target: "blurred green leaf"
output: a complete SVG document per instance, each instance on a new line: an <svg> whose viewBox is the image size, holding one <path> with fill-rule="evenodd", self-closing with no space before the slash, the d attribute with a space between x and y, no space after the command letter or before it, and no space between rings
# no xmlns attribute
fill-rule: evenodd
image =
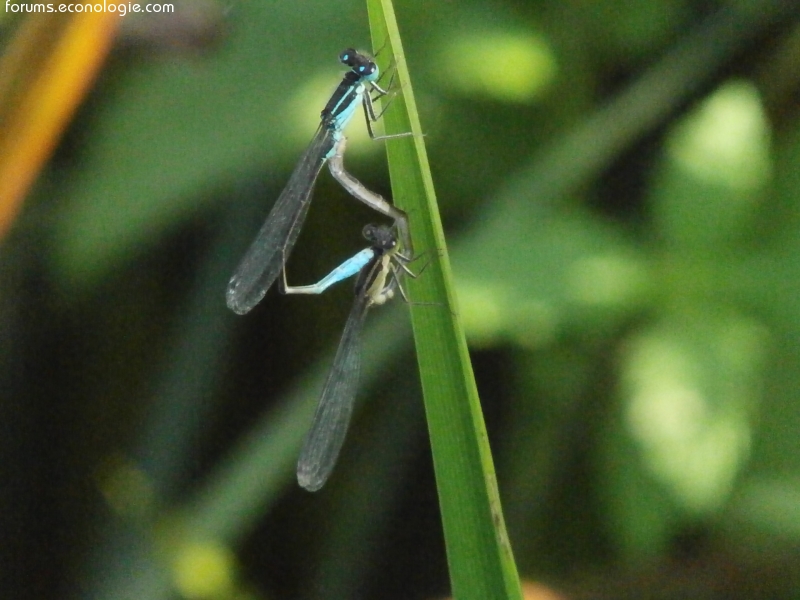
<svg viewBox="0 0 800 600"><path fill-rule="evenodd" d="M454 268L458 276L458 288L466 328L471 341L480 345L495 344L503 340L530 347L547 344L570 327L613 329L619 322L641 308L652 289L649 267L623 232L579 209L545 215L540 219L530 219L521 205L509 207L502 216L485 227L463 252L456 255Z"/></svg>
<svg viewBox="0 0 800 600"><path fill-rule="evenodd" d="M656 174L651 199L656 226L661 240L687 251L696 249L702 252L722 245L729 246L745 237L765 199L765 193L773 171L770 153L770 131L758 92L751 83L734 80L725 84L675 126L667 141L667 157Z"/></svg>

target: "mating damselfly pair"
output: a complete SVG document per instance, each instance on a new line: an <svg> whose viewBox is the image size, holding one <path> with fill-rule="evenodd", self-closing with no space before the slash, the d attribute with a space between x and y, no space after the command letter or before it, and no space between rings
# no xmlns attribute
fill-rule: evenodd
<svg viewBox="0 0 800 600"><path fill-rule="evenodd" d="M245 314L258 304L281 274L279 289L284 294L320 294L333 284L356 275L355 300L298 461L297 476L300 485L311 492L320 489L330 476L343 444L352 413L360 371L360 340L366 313L371 306L383 304L394 296L396 289L402 294L401 279L404 274L413 275L406 265L414 256L406 213L368 189L344 169L343 158L347 141L343 131L360 104L364 109L368 130L372 139L380 139L373 134L372 125L381 116L375 112L374 102L390 92L378 84L379 70L373 59L351 48L340 53L340 61L349 68L322 111L320 125L258 233L230 280L226 295L228 308L239 314ZM333 177L353 196L393 221L393 227L367 225L363 232L370 246L349 259L316 284L293 287L286 284L285 265L296 242L309 208L314 183L326 161Z"/></svg>

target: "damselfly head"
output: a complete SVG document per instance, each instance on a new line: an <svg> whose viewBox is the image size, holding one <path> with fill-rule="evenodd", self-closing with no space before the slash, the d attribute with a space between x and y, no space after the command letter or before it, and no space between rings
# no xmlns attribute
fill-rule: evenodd
<svg viewBox="0 0 800 600"><path fill-rule="evenodd" d="M363 228L362 233L363 237L370 243L370 245L385 252L392 249L398 244L395 236L390 227L379 225L368 224Z"/></svg>
<svg viewBox="0 0 800 600"><path fill-rule="evenodd" d="M358 75L362 77L370 77L377 73L378 67L372 59L352 48L348 48L341 53L339 58L342 63L350 68Z"/></svg>

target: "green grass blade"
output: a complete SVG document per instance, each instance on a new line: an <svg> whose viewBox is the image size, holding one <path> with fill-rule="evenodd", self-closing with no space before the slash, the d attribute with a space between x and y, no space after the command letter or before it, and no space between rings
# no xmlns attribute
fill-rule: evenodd
<svg viewBox="0 0 800 600"><path fill-rule="evenodd" d="M387 152L394 202L408 213L415 250L425 253L429 263L423 275L409 284L409 295L414 303L435 303L412 305L412 320L434 462L453 596L460 600L472 598L482 600L521 598L520 585L501 510L494 468L465 338L454 295L450 265L439 215L423 137L391 0L367 0L374 48L379 50L383 68L391 64L396 68L395 84L401 91L386 110L384 121L387 135L410 131L415 135L387 141Z"/></svg>

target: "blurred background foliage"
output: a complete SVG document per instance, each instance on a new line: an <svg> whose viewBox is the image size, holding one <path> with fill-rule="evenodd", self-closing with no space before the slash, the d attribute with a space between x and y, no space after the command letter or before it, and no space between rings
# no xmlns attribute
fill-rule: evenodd
<svg viewBox="0 0 800 600"><path fill-rule="evenodd" d="M800 109L800 22L796 2L768 0L520 1L431 3L399 0L396 5L451 250L462 315L467 327L512 544L522 576L551 586L525 588L529 598L638 598L800 598ZM174 15L126 15L111 56L0 245L0 380L2 416L2 595L9 598L432 598L447 595L446 562L406 311L401 304L371 314L359 411L333 479L313 496L296 487L293 465L352 297L347 284L321 298L284 298L272 292L253 314L238 318L224 307L227 280L315 129L319 111L341 73L335 57L344 46L369 47L364 5L337 0L272 3L176 1ZM363 245L358 232L376 216L349 199L324 172L289 272L293 282L313 281ZM383 149L353 123L347 165L370 188L390 196ZM44 17L3 12L0 46L7 54L26 22ZM18 89L0 86L0 123L6 132Z"/></svg>

